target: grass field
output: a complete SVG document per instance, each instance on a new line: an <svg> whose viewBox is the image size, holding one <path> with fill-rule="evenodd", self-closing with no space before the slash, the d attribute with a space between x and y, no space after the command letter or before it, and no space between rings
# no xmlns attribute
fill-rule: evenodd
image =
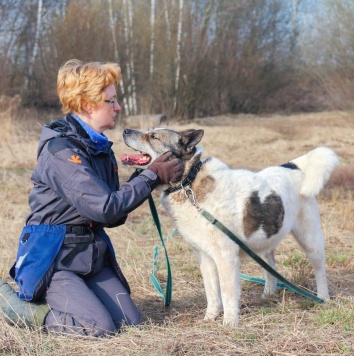
<svg viewBox="0 0 354 356"><path fill-rule="evenodd" d="M160 242L146 202L132 213L124 226L107 231L111 237L120 264L130 282L133 297L144 315L144 325L134 328L128 328L115 337L99 339L61 336L11 327L0 318L0 354L11 355L240 355L354 355L354 120L353 113L328 112L288 116L275 116L264 117L241 115L197 119L193 124L171 124L175 129L202 128L206 131L201 145L207 155L216 156L232 167L259 170L267 166L282 164L318 146L327 146L335 150L341 161L328 184L318 197L321 219L326 242L326 260L329 284L332 301L321 306L290 292L279 291L277 295L261 300L262 286L242 281L241 313L239 325L235 328L222 326L222 317L213 322L202 322L206 306L202 279L193 254L182 238L177 233L166 241L173 274L173 304L167 309L149 281L154 246ZM0 277L9 281L8 272L16 256L18 238L29 210L27 200L31 187L30 176L35 163L37 144L42 124L48 120L28 111L22 111L10 117L2 113L0 125L5 129L0 144ZM315 286L312 268L290 235L277 250L278 270L290 280L312 290ZM159 192L154 191L154 196L166 238L175 229L159 202ZM117 159L126 149L121 140L121 127L107 133L114 144ZM242 272L259 277L263 276L261 269L248 259L242 262ZM121 182L132 172L120 166ZM159 276L163 282L165 275L162 253Z"/></svg>

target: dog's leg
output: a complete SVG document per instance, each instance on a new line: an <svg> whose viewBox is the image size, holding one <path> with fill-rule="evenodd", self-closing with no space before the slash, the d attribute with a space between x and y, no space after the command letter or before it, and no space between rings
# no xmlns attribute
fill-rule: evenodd
<svg viewBox="0 0 354 356"><path fill-rule="evenodd" d="M223 324L233 326L237 325L238 321L240 299L241 291L240 268L240 264L239 251L233 246L224 245L222 246L217 246L215 251L219 251L214 258L218 270L224 314Z"/></svg>
<svg viewBox="0 0 354 356"><path fill-rule="evenodd" d="M303 204L302 208L292 233L299 244L306 254L314 270L317 288L317 294L326 300L330 300L325 269L325 244L320 222L320 218L317 203L314 198L308 198Z"/></svg>
<svg viewBox="0 0 354 356"><path fill-rule="evenodd" d="M203 252L193 248L193 249L198 261L203 279L204 286L207 300L207 308L204 320L214 320L218 317L222 310L222 305L220 287L218 272L215 263L212 258Z"/></svg>
<svg viewBox="0 0 354 356"><path fill-rule="evenodd" d="M273 295L276 291L276 278L274 277L269 273L265 271L265 283L264 292L263 290L262 298L266 298L268 296ZM274 250L271 251L266 253L265 256L266 260L267 260L269 265L274 269L276 269L276 262L274 256Z"/></svg>

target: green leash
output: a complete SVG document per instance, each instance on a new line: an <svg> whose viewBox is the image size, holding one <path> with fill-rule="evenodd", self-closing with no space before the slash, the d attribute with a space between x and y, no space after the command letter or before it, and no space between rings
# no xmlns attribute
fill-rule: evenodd
<svg viewBox="0 0 354 356"><path fill-rule="evenodd" d="M265 285L265 280L261 278L249 276L245 274L241 273L240 274L241 279L247 281L256 283L260 284ZM281 282L277 282L276 285L277 288L280 289L292 290L283 283Z"/></svg>
<svg viewBox="0 0 354 356"><path fill-rule="evenodd" d="M152 197L150 194L149 200L149 204L152 215L160 237L161 243L160 245L154 247L153 268L150 274L150 280L158 293L160 294L164 301L164 306L167 307L171 304L172 296L172 275L169 261L167 251L162 234L161 227L157 211ZM155 274L158 269L158 260L159 252L161 245L164 249L166 262L167 277L166 286L166 290L165 295L162 288Z"/></svg>
<svg viewBox="0 0 354 356"><path fill-rule="evenodd" d="M164 240L162 234L161 226L157 211L152 195L150 195L148 199L149 203L150 210L152 215L161 241L160 245L154 247L153 267L150 273L150 280L156 290L164 300L164 306L167 307L171 304L172 296L172 275L169 261L166 246L165 248ZM166 262L167 277L166 282L166 290L165 295L160 283L157 278L155 274L158 269L158 262L159 252L161 245L164 249ZM137 168L135 172L139 174L143 169Z"/></svg>

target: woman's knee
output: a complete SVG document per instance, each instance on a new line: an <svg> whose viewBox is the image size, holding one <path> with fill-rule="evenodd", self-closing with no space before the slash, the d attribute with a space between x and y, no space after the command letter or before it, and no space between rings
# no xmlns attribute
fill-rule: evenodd
<svg viewBox="0 0 354 356"><path fill-rule="evenodd" d="M52 309L46 318L45 322L45 326L48 331L70 334L76 334L84 336L91 336L100 337L112 335L116 333L117 329L109 315L95 315L87 316L89 315L72 314L64 313L54 309Z"/></svg>

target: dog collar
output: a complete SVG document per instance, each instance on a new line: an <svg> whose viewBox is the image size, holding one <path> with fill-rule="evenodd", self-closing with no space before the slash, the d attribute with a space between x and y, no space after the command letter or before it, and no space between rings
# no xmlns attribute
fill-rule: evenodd
<svg viewBox="0 0 354 356"><path fill-rule="evenodd" d="M200 169L203 163L203 162L199 160L193 167L190 171L188 175L180 184L175 187L171 187L163 191L167 195L180 190L187 186L191 185Z"/></svg>

